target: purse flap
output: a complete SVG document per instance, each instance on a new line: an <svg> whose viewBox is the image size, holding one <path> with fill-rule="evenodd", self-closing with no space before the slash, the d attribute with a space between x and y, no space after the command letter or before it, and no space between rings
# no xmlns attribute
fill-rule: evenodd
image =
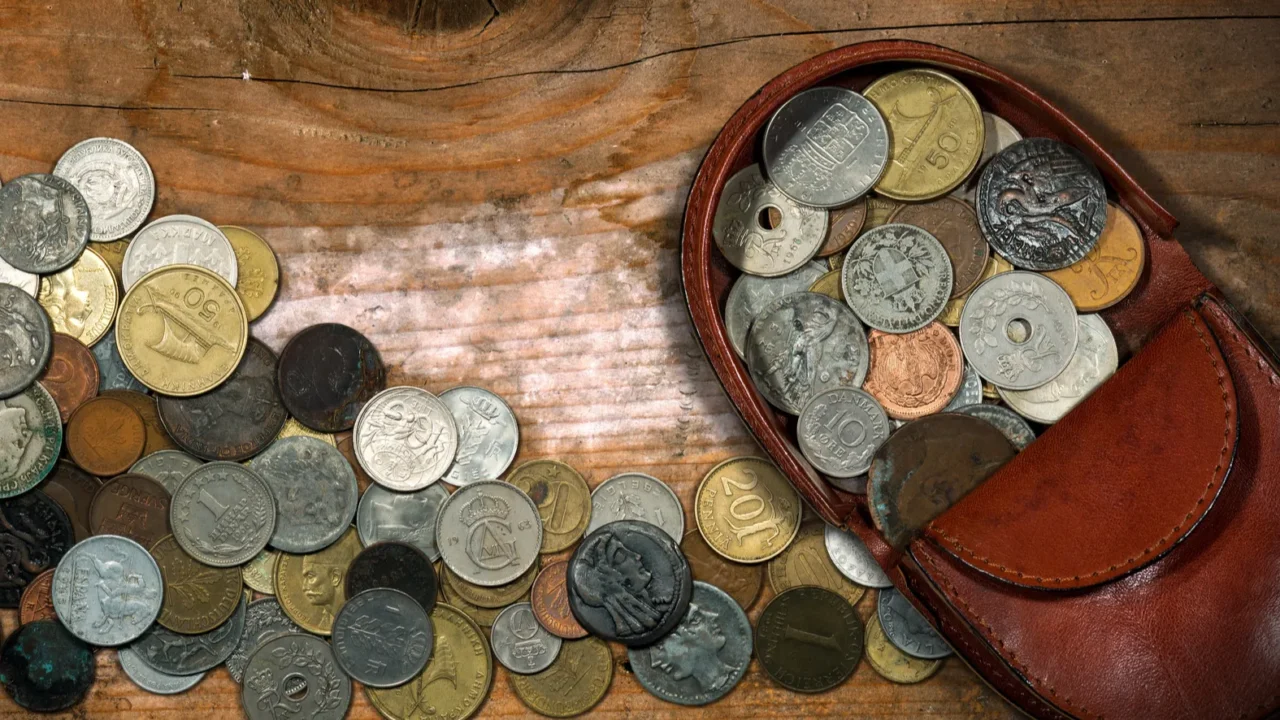
<svg viewBox="0 0 1280 720"><path fill-rule="evenodd" d="M1168 323L1147 346L1080 405L1002 469L930 524L925 536L975 570L1014 584L1041 589L1068 590L1097 585L1125 575L1161 556L1192 531L1214 503L1233 458L1237 434L1236 398L1232 379L1214 337L1198 313L1188 308Z"/></svg>

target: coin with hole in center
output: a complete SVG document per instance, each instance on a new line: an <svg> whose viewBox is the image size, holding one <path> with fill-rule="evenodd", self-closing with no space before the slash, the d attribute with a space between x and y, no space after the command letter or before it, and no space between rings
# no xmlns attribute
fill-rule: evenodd
<svg viewBox="0 0 1280 720"><path fill-rule="evenodd" d="M273 720L277 717L275 707L282 700L287 700L296 717L312 720L342 720L347 714L351 701L352 690L351 679L340 669L329 643L311 635L299 634L285 634L266 641L251 656L245 670L241 696L242 706L249 720Z"/></svg>
<svg viewBox="0 0 1280 720"><path fill-rule="evenodd" d="M1101 314L1078 315L1078 343L1070 361L1064 370L1046 384L1027 390L1012 390L997 388L1002 400L1021 415L1033 421L1048 424L1056 423L1115 373L1118 367L1118 351L1115 339Z"/></svg>
<svg viewBox="0 0 1280 720"><path fill-rule="evenodd" d="M825 240L828 224L827 212L801 204L784 194L779 188L764 177L758 165L751 165L736 173L726 184L721 194L712 227L712 235L723 256L733 265L745 273L765 277L775 277L791 273L811 260Z"/></svg>
<svg viewBox="0 0 1280 720"><path fill-rule="evenodd" d="M1037 273L1019 271L996 275L976 288L965 303L961 318L959 334L964 356L981 376L999 388L1007 390L1029 390L1048 383L1065 370L1075 353L1079 335L1079 325L1075 308L1066 292L1051 280Z"/></svg>

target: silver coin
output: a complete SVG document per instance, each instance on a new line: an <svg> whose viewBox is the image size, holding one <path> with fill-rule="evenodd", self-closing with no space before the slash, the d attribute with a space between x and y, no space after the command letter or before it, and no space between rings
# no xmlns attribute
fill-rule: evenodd
<svg viewBox="0 0 1280 720"><path fill-rule="evenodd" d="M866 474L876 449L887 439L892 429L885 411L873 397L864 391L856 388L835 388L816 395L806 404L799 417L796 430L799 448L805 457L820 473L837 478L849 478Z"/></svg>
<svg viewBox="0 0 1280 720"><path fill-rule="evenodd" d="M514 581L530 568L537 559L542 543L543 527L536 505L526 494L508 483L497 481L481 481L463 487L451 495L441 508L437 528L437 545L446 566L467 583L488 587L503 585Z"/></svg>
<svg viewBox="0 0 1280 720"><path fill-rule="evenodd" d="M816 87L797 93L776 111L764 130L763 159L768 176L786 194L797 201L815 207L832 208L847 205L868 192L884 173L889 157L889 134L884 118L874 105L860 94L842 87Z"/></svg>
<svg viewBox="0 0 1280 720"><path fill-rule="evenodd" d="M56 464L62 448L63 428L60 415L55 401L39 382L34 382L22 393L0 401L0 499L12 497L26 492L41 482L52 470Z"/></svg>
<svg viewBox="0 0 1280 720"><path fill-rule="evenodd" d="M952 655L952 650L942 637L930 626L928 622L902 594L893 588L885 588L879 592L877 600L877 617L886 636L894 646L903 652L914 657L925 659L938 659Z"/></svg>
<svg viewBox="0 0 1280 720"><path fill-rule="evenodd" d="M149 389L134 377L124 364L118 350L116 339L116 332L114 324L105 336L91 348L99 368L100 374L99 390L128 390L148 395Z"/></svg>
<svg viewBox="0 0 1280 720"><path fill-rule="evenodd" d="M1024 449L1035 440L1035 433L1022 417L1007 408L991 404L975 404L956 409L954 412L979 418L994 426L1020 451Z"/></svg>
<svg viewBox="0 0 1280 720"><path fill-rule="evenodd" d="M495 618L490 633L492 650L497 661L512 672L519 674L531 674L540 672L548 668L558 656L562 645L562 639L546 630L538 623L528 602L520 602L507 607Z"/></svg>
<svg viewBox="0 0 1280 720"><path fill-rule="evenodd" d="M1005 119L983 110L984 136L984 147L976 168L967 180L950 193L951 196L969 202L971 206L976 204L977 191L980 181L982 170L990 159L1006 148L1023 139L1022 134Z"/></svg>
<svg viewBox="0 0 1280 720"><path fill-rule="evenodd" d="M641 648L628 648L628 658L636 679L648 692L665 701L691 706L704 705L724 697L740 682L747 670L752 654L752 628L744 611L726 592L705 582L694 581L689 608L675 629L655 644Z"/></svg>
<svg viewBox="0 0 1280 720"><path fill-rule="evenodd" d="M857 584L873 588L887 588L893 586L891 581L862 541L853 533L827 524L824 533L824 542L828 555L838 570L846 577Z"/></svg>
<svg viewBox="0 0 1280 720"><path fill-rule="evenodd" d="M303 633L302 629L286 616L276 598L267 597L248 602L244 626L239 639L231 654L225 660L227 670L235 682L241 683L251 655L266 641L279 635L293 633Z"/></svg>
<svg viewBox="0 0 1280 720"><path fill-rule="evenodd" d="M122 283L126 292L146 274L159 268L174 265L194 265L208 270L220 276L234 287L238 280L238 264L229 240L217 227L202 219L186 215L169 215L151 222L139 230L126 249L123 261Z"/></svg>
<svg viewBox="0 0 1280 720"><path fill-rule="evenodd" d="M396 493L373 483L364 493L359 502L355 523L361 542L366 546L385 541L401 541L417 547L433 562L440 559L440 551L436 544L436 531L441 507L449 497L449 492L439 483L412 493Z"/></svg>
<svg viewBox="0 0 1280 720"><path fill-rule="evenodd" d="M29 174L14 179L0 188L0 258L19 270L37 274L52 274L74 263L87 246L91 230L90 210L81 194L71 183L57 176L45 174Z"/></svg>
<svg viewBox="0 0 1280 720"><path fill-rule="evenodd" d="M188 675L173 675L160 672L143 662L136 651L130 646L117 650L118 660L122 670L136 686L152 694L169 695L185 692L200 683L205 676L204 672Z"/></svg>
<svg viewBox="0 0 1280 720"><path fill-rule="evenodd" d="M907 333L923 328L939 316L950 299L954 280L953 267L944 247L933 235L915 226L892 223L868 230L850 247L841 271L842 286L847 302L861 320L869 326L890 333Z"/></svg>
<svg viewBox="0 0 1280 720"><path fill-rule="evenodd" d="M850 493L865 495L867 490L868 477L866 473L850 478L842 478L823 476L823 479L832 486Z"/></svg>
<svg viewBox="0 0 1280 720"><path fill-rule="evenodd" d="M268 640L253 653L245 670L241 696L243 710L249 720L276 720L285 717L313 720L343 720L351 703L352 688L351 681L339 668L329 644L313 635L301 634L287 634Z"/></svg>
<svg viewBox="0 0 1280 720"><path fill-rule="evenodd" d="M1074 353L1066 368L1052 380L1045 384L1029 390L1011 390L997 388L1002 399L1014 410L1028 419L1045 424L1055 423L1116 372L1118 365L1118 351L1114 336L1101 316L1096 314L1078 315L1078 342Z"/></svg>
<svg viewBox="0 0 1280 720"><path fill-rule="evenodd" d="M768 277L785 275L797 269L813 258L825 240L829 220L827 211L801 205L785 195L762 175L758 165L751 165L732 176L723 189L713 222L712 233L718 248L727 260L745 273Z"/></svg>
<svg viewBox="0 0 1280 720"><path fill-rule="evenodd" d="M159 482L171 496L175 495L179 486L190 474L203 465L202 461L178 450L167 449L154 452L142 458L130 468L129 473L143 475Z"/></svg>
<svg viewBox="0 0 1280 720"><path fill-rule="evenodd" d="M973 290L962 310L959 333L965 358L983 378L999 388L1022 390L1038 387L1057 377L1068 365L1076 349L1078 338L1077 314L1069 295L1053 281L1037 273L1015 271L998 275L986 280Z"/></svg>
<svg viewBox="0 0 1280 720"><path fill-rule="evenodd" d="M652 476L637 472L627 472L612 477L599 484L591 493L591 518L585 536L606 524L621 520L638 520L659 527L678 544L683 538L685 525L682 505L673 490L664 482Z"/></svg>
<svg viewBox="0 0 1280 720"><path fill-rule="evenodd" d="M276 505L269 487L256 472L238 463L226 462L210 462L190 473L173 494L170 506L170 523L179 546L199 562L214 567L231 567L247 563L261 552L273 536L276 522Z"/></svg>
<svg viewBox="0 0 1280 720"><path fill-rule="evenodd" d="M48 366L52 350L52 325L48 315L35 299L14 285L0 284L0 399L21 393L35 382Z"/></svg>
<svg viewBox="0 0 1280 720"><path fill-rule="evenodd" d="M453 463L442 479L451 485L459 486L482 480L497 480L509 468L517 453L519 437L518 423L512 410L501 397L485 389L468 386L447 389L439 397L452 414L458 434L458 445Z"/></svg>
<svg viewBox="0 0 1280 720"><path fill-rule="evenodd" d="M459 440L457 426L448 406L437 397L420 388L401 386L389 388L377 394L361 409L354 426L353 444L357 460L371 478L380 485L399 492L409 492L419 490L437 481L448 471L456 456Z"/></svg>
<svg viewBox="0 0 1280 720"><path fill-rule="evenodd" d="M213 630L201 634L185 635L173 632L156 623L128 648L136 653L140 662L156 672L172 676L186 676L210 670L225 662L235 649L244 631L247 614L247 601L242 597L239 606L229 619Z"/></svg>
<svg viewBox="0 0 1280 720"><path fill-rule="evenodd" d="M274 530L269 542L272 547L289 553L302 554L315 552L336 542L348 528L355 516L359 499L358 483L352 466L336 448L312 437L293 436L276 440L262 453L250 461L250 466L265 482L275 502L278 513Z"/></svg>
<svg viewBox="0 0 1280 720"><path fill-rule="evenodd" d="M869 367L869 349L865 329L848 306L822 294L803 292L784 296L763 309L752 325L746 345L746 363L756 387L771 405L797 416L812 397L826 390L841 387L861 388Z"/></svg>
<svg viewBox="0 0 1280 720"><path fill-rule="evenodd" d="M331 641L333 652L341 668L355 680L369 687L383 688L401 685L420 673L430 659L434 643L432 622L419 603L403 592L388 588L374 588L347 599L334 620Z"/></svg>
<svg viewBox="0 0 1280 720"><path fill-rule="evenodd" d="M816 262L809 262L794 271L783 276L768 278L747 274L740 275L732 287L725 302L724 317L725 329L731 345L739 357L745 357L745 349L749 328L761 310L780 297L793 293L806 291L829 270Z"/></svg>
<svg viewBox="0 0 1280 720"><path fill-rule="evenodd" d="M1107 210L1106 190L1100 173L1083 154L1069 145L1049 138L1033 137L1017 142L996 155L982 172L977 195L977 211L983 234L995 249L1015 266L1030 270L1045 271L1065 268L1082 259L1097 243L1105 225Z"/></svg>
<svg viewBox="0 0 1280 720"><path fill-rule="evenodd" d="M72 634L91 645L109 647L125 645L141 636L153 623L159 614L163 597L163 583L159 567L149 553L133 540L113 535L97 535L79 542L66 553L55 570L52 586L52 602L57 616Z"/></svg>
<svg viewBox="0 0 1280 720"><path fill-rule="evenodd" d="M0 258L0 284L5 284L15 286L34 298L38 297L40 282L39 275L23 271L16 268Z"/></svg>
<svg viewBox="0 0 1280 720"><path fill-rule="evenodd" d="M982 391L982 379L970 363L966 362L964 366L964 371L961 385L955 397L943 408L942 412L951 412L963 407L982 403L983 398Z"/></svg>
<svg viewBox="0 0 1280 720"><path fill-rule="evenodd" d="M63 154L54 167L53 174L67 180L80 191L88 205L92 221L91 240L105 242L125 237L141 226L152 207L155 196L155 179L149 164L137 149L125 142L112 138L101 137L88 139L76 144Z"/></svg>

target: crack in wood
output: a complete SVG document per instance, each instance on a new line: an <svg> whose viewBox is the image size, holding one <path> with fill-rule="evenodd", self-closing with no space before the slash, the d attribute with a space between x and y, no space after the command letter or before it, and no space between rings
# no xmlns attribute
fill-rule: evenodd
<svg viewBox="0 0 1280 720"><path fill-rule="evenodd" d="M117 111L141 111L145 112L174 111L217 112L222 111L218 108L187 106L147 106L139 105L105 104L47 101L0 97L0 102L8 103L46 106L97 109Z"/></svg>
<svg viewBox="0 0 1280 720"><path fill-rule="evenodd" d="M1188 123L1189 127L1204 128L1243 127L1280 127L1280 121L1203 121L1199 122Z"/></svg>

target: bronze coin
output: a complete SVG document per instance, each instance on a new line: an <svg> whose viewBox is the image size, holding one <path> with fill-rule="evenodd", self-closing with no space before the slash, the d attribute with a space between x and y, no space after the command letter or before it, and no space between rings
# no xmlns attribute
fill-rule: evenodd
<svg viewBox="0 0 1280 720"><path fill-rule="evenodd" d="M52 603L52 585L54 569L49 569L36 576L27 586L23 592L19 604L19 623L25 624L44 619L56 619L57 616Z"/></svg>
<svg viewBox="0 0 1280 720"><path fill-rule="evenodd" d="M848 206L831 210L829 216L828 232L823 244L817 252L817 256L826 257L846 249L851 245L861 231L867 218L868 211L866 198L864 196Z"/></svg>
<svg viewBox="0 0 1280 720"><path fill-rule="evenodd" d="M243 599L243 580L240 566L217 568L202 564L183 550L172 535L167 535L149 546L149 550L161 572L163 583L163 599L157 622L163 627L177 633L192 635L210 632L226 622L237 609Z"/></svg>
<svg viewBox="0 0 1280 720"><path fill-rule="evenodd" d="M90 505L103 483L101 479L82 470L69 461L59 460L51 476L38 488L60 505L70 518L76 542L82 541L93 534L90 528Z"/></svg>
<svg viewBox="0 0 1280 720"><path fill-rule="evenodd" d="M117 477L104 483L92 501L90 508L90 527L94 535L111 534L129 538L148 548L171 532L169 521L170 495L159 483L143 475L130 474Z"/></svg>
<svg viewBox="0 0 1280 720"><path fill-rule="evenodd" d="M892 434L874 455L869 473L868 498L872 518L891 546L902 551L934 519L978 486L1018 452L1005 436L992 425L975 417L950 413L941 413L910 422Z"/></svg>
<svg viewBox="0 0 1280 720"><path fill-rule="evenodd" d="M590 633L581 626L573 615L569 606L566 582L568 566L568 561L561 561L549 565L539 573L533 585L530 600L535 618L547 631L559 637L572 640L586 637Z"/></svg>
<svg viewBox="0 0 1280 720"><path fill-rule="evenodd" d="M930 202L904 204L891 215L889 222L912 225L926 230L942 244L952 262L954 282L951 297L956 298L971 290L978 282L986 265L990 252L990 247L982 233L976 214L964 201L949 197L944 197Z"/></svg>
<svg viewBox="0 0 1280 720"><path fill-rule="evenodd" d="M157 404L155 398L141 392L121 389L101 391L100 397L109 397L123 401L135 410L142 419L145 427L145 442L143 456L150 455L160 450L171 449L175 450L179 449L175 443L164 428L159 416Z"/></svg>
<svg viewBox="0 0 1280 720"><path fill-rule="evenodd" d="M108 477L124 473L142 456L145 445L145 428L141 416L126 403L112 397L99 397L83 404L73 413L67 424L66 447L71 459L84 470L98 476Z"/></svg>
<svg viewBox="0 0 1280 720"><path fill-rule="evenodd" d="M356 458L354 451L353 434L350 430L336 434L335 439L338 449L351 466L356 476L359 492L361 497L373 482Z"/></svg>
<svg viewBox="0 0 1280 720"><path fill-rule="evenodd" d="M74 544L74 533L69 517L59 505L39 490L33 490L0 501L0 608L18 608L24 590L36 576L46 570L56 567L65 554Z"/></svg>
<svg viewBox="0 0 1280 720"><path fill-rule="evenodd" d="M39 381L55 400L63 423L67 423L72 413L83 403L97 396L100 378L98 365L92 351L77 339L61 333L54 333L50 361Z"/></svg>
<svg viewBox="0 0 1280 720"><path fill-rule="evenodd" d="M281 352L279 366L279 387L282 400L290 415L305 426L318 431L332 433L352 429L358 414L368 400L386 387L386 371L377 350L365 336L350 327L335 323L324 323L306 328L293 337Z"/></svg>
<svg viewBox="0 0 1280 720"><path fill-rule="evenodd" d="M763 586L764 572L762 565L737 563L724 558L709 546L699 530L695 529L685 533L680 546L690 566L694 581L706 582L726 592L745 610L755 602Z"/></svg>
<svg viewBox="0 0 1280 720"><path fill-rule="evenodd" d="M958 394L964 375L964 361L961 346L953 332L935 320L917 331L901 334L872 330L868 338L870 361L863 389L880 403L890 418L908 420L939 412Z"/></svg>
<svg viewBox="0 0 1280 720"><path fill-rule="evenodd" d="M850 603L838 594L824 588L801 585L775 596L765 608L758 621L755 640L755 653L762 668L769 677L783 687L798 692L822 692L838 685L852 675L862 656L864 640L864 628L858 613Z"/></svg>

